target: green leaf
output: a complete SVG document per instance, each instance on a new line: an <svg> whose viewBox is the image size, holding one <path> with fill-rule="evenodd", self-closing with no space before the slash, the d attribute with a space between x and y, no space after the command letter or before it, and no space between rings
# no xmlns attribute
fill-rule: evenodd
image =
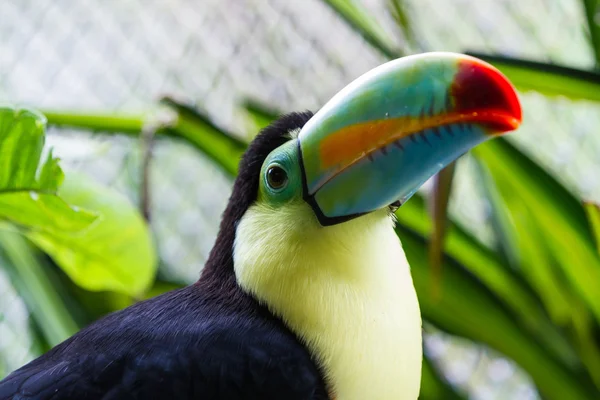
<svg viewBox="0 0 600 400"><path fill-rule="evenodd" d="M589 229L584 208L581 202L540 167L504 139L497 139L477 147L472 151L476 158L489 172L503 198L514 197L527 207L526 212L539 228L540 234L547 246L548 251L556 262L562 274L587 304L596 318L600 322L600 298L598 294L598 285L600 281L600 258L596 252L594 240Z"/></svg>
<svg viewBox="0 0 600 400"><path fill-rule="evenodd" d="M63 301L64 293L60 293L48 276L47 265L36 255L35 248L17 232L11 231L9 227L4 226L0 228L0 249L8 262L4 265L13 283L19 292L49 345L53 346L58 344L78 331L79 327L71 317Z"/></svg>
<svg viewBox="0 0 600 400"><path fill-rule="evenodd" d="M102 218L86 231L86 235L70 235L52 231L33 231L26 233L29 238L53 258L56 262L75 283L90 291L110 290L136 297L142 295L151 285L156 272L157 262L151 234L141 215L128 199L113 190L94 183L87 177L70 174L59 191L60 196L76 206L97 210L102 214Z"/></svg>
<svg viewBox="0 0 600 400"><path fill-rule="evenodd" d="M479 165L479 175L492 209L493 224L501 249L506 255L512 267L519 271L537 293L555 324L564 328L570 328L575 342L579 357L587 366L596 383L600 383L600 353L591 336L591 316L588 308L584 307L580 298L570 290L570 286L566 283L541 230L534 217L529 205L517 193L509 188L499 191L484 165ZM568 248L562 250L568 252Z"/></svg>
<svg viewBox="0 0 600 400"><path fill-rule="evenodd" d="M178 114L178 119L175 125L171 128L165 131L169 134L184 138L222 167L225 171L233 176L237 173L239 161L247 145L233 134L228 132L217 126L205 115L191 106L183 104L169 97L163 97L162 102L175 110Z"/></svg>
<svg viewBox="0 0 600 400"><path fill-rule="evenodd" d="M425 238L401 227L398 231L409 262L423 317L448 332L486 344L511 358L527 371L545 398L550 399L587 399L592 398L588 383L582 382L569 372L540 345L539 338L525 332L497 299L488 289L467 273L463 266L448 258L444 261L444 278L442 282L441 295L436 300L431 297L428 289L431 271L427 264L427 244Z"/></svg>
<svg viewBox="0 0 600 400"><path fill-rule="evenodd" d="M51 150L45 160L41 162L45 138L45 117L31 110L0 107L0 218L30 229L69 232L80 232L89 227L97 218L97 214L71 207L55 194L65 176L58 164L58 159L53 158Z"/></svg>
<svg viewBox="0 0 600 400"><path fill-rule="evenodd" d="M64 175L59 165L58 159L53 157L53 153L50 149L46 161L42 166L39 174L38 183L41 188L45 188L50 189L56 191L64 179Z"/></svg>
<svg viewBox="0 0 600 400"><path fill-rule="evenodd" d="M251 119L253 123L253 130L255 134L261 129L267 126L281 114L272 108L253 99L247 99L243 102L242 107L246 113Z"/></svg>
<svg viewBox="0 0 600 400"><path fill-rule="evenodd" d="M582 0L585 12L588 28L589 29L590 43L594 53L596 62L596 68L600 70L600 0Z"/></svg>
<svg viewBox="0 0 600 400"><path fill-rule="evenodd" d="M371 45L387 57L391 59L397 58L401 55L399 51L394 48L392 38L381 28L381 24L369 14L369 12L357 2L353 0L322 0L331 8Z"/></svg>
<svg viewBox="0 0 600 400"><path fill-rule="evenodd" d="M97 219L97 215L89 211L85 211L68 205L64 200L55 195L51 194L39 193L35 191L18 191L16 192L5 192L0 194L0 216L9 221L27 228L57 232L68 232L72 234L76 234L86 229Z"/></svg>
<svg viewBox="0 0 600 400"><path fill-rule="evenodd" d="M45 118L33 111L21 109L17 110L3 106L0 110L0 189L5 190L17 190L21 188L42 189L50 191L55 191L62 176L57 176L55 183L43 188L36 182L36 173L43 149L45 137Z"/></svg>
<svg viewBox="0 0 600 400"><path fill-rule="evenodd" d="M557 270L547 246L527 204L523 202L518 192L508 189L499 191L485 166L478 163L478 174L487 199L491 206L494 231L499 240L499 246L512 268L518 270L524 278L537 293L555 323L565 327L574 312L588 312L584 309L577 310L572 307L569 288L565 286L561 274Z"/></svg>
<svg viewBox="0 0 600 400"><path fill-rule="evenodd" d="M513 58L485 54L474 52L466 52L468 54L488 62L496 67L509 78L516 88L522 91L535 91L548 96L561 96L576 100L583 100L600 101L600 74L598 73L555 65Z"/></svg>
<svg viewBox="0 0 600 400"><path fill-rule="evenodd" d="M577 362L577 356L571 346L550 322L547 317L537 298L521 277L513 273L494 252L487 248L456 224L450 221L447 226L446 235L444 246L446 257L451 257L458 262L483 284L502 303L502 307L510 311L513 318L525 330L539 336L540 344L544 346L548 352L570 364ZM396 212L399 227L416 232L424 237L429 237L433 228L425 206L425 201L421 196L415 195ZM433 301L437 298L429 291ZM442 283L439 293L444 288ZM445 281L445 275L441 281Z"/></svg>
<svg viewBox="0 0 600 400"><path fill-rule="evenodd" d="M594 235L598 252L600 255L600 205L590 202L586 202L584 205L589 221L591 229Z"/></svg>

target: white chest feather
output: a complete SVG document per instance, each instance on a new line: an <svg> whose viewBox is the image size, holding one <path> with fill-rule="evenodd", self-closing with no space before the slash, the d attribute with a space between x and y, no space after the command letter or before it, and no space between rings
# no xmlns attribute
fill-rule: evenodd
<svg viewBox="0 0 600 400"><path fill-rule="evenodd" d="M392 228L392 221L384 212L371 214L343 224L325 228L318 226L300 204L294 212L284 211L287 215L275 215L265 223L265 216L277 214L277 210L254 206L245 215L237 229L234 260L237 278L241 286L262 301L305 341L312 353L319 358L326 372L326 379L337 400L362 400L417 399L420 385L422 356L421 323L419 308L408 265L399 241ZM289 217L299 215L298 220L290 221Z"/></svg>

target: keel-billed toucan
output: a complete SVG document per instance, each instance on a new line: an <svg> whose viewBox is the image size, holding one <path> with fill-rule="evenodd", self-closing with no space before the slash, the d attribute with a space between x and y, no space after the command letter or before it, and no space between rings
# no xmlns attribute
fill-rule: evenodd
<svg viewBox="0 0 600 400"><path fill-rule="evenodd" d="M10 375L0 383L0 399L78 400L141 399L380 400L415 399L419 396L422 356L421 319L417 298L403 249L394 229L393 210L407 200L427 179L477 144L502 133L516 129L521 121L521 107L514 88L498 70L480 60L453 53L428 53L390 61L360 77L335 96L316 115L309 112L287 114L263 130L251 143L243 157L215 244L199 280L193 285L144 301L99 320Z"/></svg>

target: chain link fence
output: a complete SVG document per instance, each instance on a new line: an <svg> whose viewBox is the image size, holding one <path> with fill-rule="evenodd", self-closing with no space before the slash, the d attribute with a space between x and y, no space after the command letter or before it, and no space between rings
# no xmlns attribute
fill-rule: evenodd
<svg viewBox="0 0 600 400"><path fill-rule="evenodd" d="M386 60L320 0L4 0L0 2L0 102L19 103L45 109L148 111L159 96L166 93L187 96L214 118L216 122L239 132L246 128L236 106L247 96L286 110L317 109L337 91L358 76ZM399 48L410 52L432 50L493 52L590 69L594 59L587 40L581 2L573 0L403 0L415 40L408 44L393 18L386 0L362 0L362 5L379 20ZM173 140L156 143L151 171L153 226L162 262L161 272L173 279L189 282L196 280L215 237L221 213L229 194L230 182L221 171L186 144ZM526 122L514 140L568 185L590 199L600 200L600 146L600 108L596 105L546 97L533 93L522 94ZM428 334L425 349L434 358L451 382L467 390L474 399L534 399L538 397L528 380L514 365L490 351L439 333ZM140 174L140 143L135 138L50 129L49 140L67 170L79 170L126 193L137 203ZM28 311L0 267L0 377L38 354L29 332ZM461 160L451 212L485 241L493 240L486 228L486 205L480 199L468 156Z"/></svg>

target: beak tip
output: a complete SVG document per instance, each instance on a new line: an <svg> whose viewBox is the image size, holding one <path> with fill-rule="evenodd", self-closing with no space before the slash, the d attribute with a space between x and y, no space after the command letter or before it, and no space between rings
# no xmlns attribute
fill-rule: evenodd
<svg viewBox="0 0 600 400"><path fill-rule="evenodd" d="M477 114L481 122L488 126L493 134L500 134L517 129L522 121L522 108L516 90L510 81L497 69L484 61L471 57L466 56L459 61L458 69L451 88L451 94L453 98L456 112L468 114Z"/></svg>

